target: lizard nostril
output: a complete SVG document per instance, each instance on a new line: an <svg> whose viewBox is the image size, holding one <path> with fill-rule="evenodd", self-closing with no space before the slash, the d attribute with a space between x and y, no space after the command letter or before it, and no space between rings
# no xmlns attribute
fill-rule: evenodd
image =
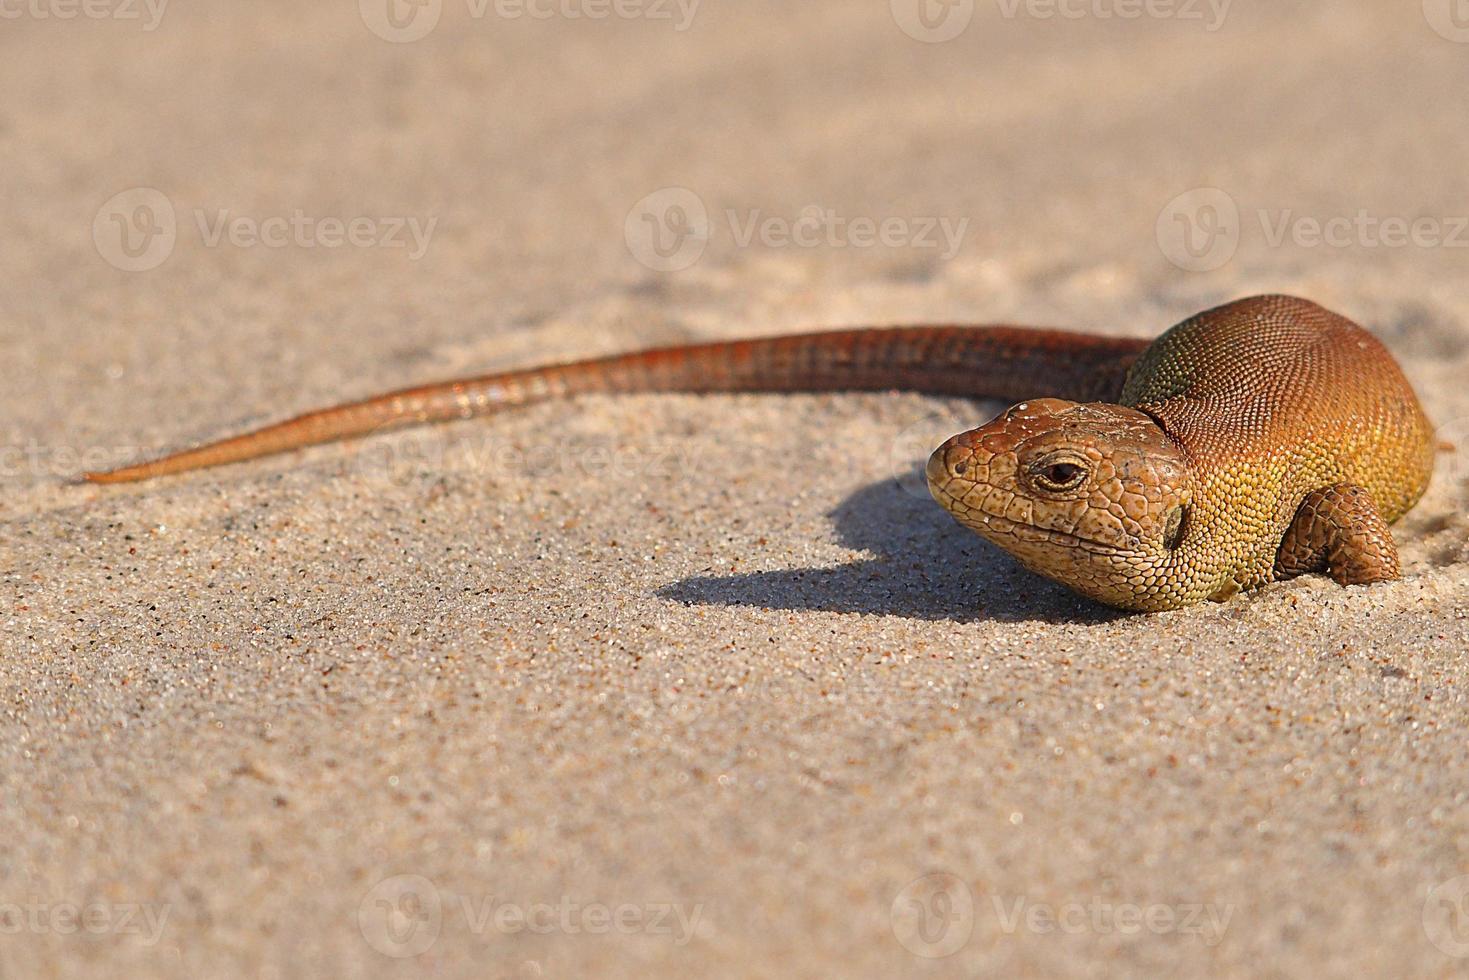
<svg viewBox="0 0 1469 980"><path fill-rule="evenodd" d="M963 461L953 464L953 472L957 475L962 475L968 470L968 463Z"/></svg>

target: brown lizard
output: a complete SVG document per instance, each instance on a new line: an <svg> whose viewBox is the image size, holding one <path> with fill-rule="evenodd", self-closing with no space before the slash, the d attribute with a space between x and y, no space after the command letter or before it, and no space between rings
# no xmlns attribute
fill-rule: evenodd
<svg viewBox="0 0 1469 980"><path fill-rule="evenodd" d="M1409 383L1387 350L1363 328L1304 299L1263 295L1200 313L1151 341L1009 327L909 327L838 331L667 348L412 388L299 416L246 434L122 469L85 475L96 484L133 481L228 463L410 424L466 418L544 399L589 393L886 390L1021 401L986 425L955 436L934 452L926 467L931 492L956 520L1007 550L1025 566L1103 603L1135 611L1177 608L1307 572L1325 572L1344 585L1398 578L1399 561L1388 525L1412 508L1427 487L1433 464L1432 430Z"/></svg>

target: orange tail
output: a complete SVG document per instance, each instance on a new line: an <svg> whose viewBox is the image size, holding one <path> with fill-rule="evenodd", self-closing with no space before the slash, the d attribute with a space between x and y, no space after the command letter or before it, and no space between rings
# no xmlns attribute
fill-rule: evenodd
<svg viewBox="0 0 1469 980"><path fill-rule="evenodd" d="M411 388L298 416L248 433L121 469L83 474L86 481L102 484L130 482L231 463L408 425L471 417L538 401L590 393L688 392L781 392L895 389L942 395L1018 399L1042 395L1084 400L1116 400L1127 369L1148 342L1058 331L999 327L934 327L929 326L837 331L666 348Z"/></svg>

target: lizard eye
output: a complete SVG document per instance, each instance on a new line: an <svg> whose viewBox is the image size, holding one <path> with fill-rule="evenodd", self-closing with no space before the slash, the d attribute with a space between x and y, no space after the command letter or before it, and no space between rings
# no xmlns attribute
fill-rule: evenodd
<svg viewBox="0 0 1469 980"><path fill-rule="evenodd" d="M1034 480L1041 489L1053 492L1062 492L1075 489L1084 483L1088 475L1088 469L1078 460L1069 457L1061 459L1051 458L1043 461L1034 469Z"/></svg>

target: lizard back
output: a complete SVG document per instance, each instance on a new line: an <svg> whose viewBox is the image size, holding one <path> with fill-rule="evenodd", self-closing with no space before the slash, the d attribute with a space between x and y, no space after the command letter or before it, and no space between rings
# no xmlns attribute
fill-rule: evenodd
<svg viewBox="0 0 1469 980"><path fill-rule="evenodd" d="M1394 521L1414 505L1427 487L1433 464L1432 429L1411 386L1392 357L1375 337L1349 320L1304 299L1271 296L1244 300L1195 316L1161 335L1132 365L1120 402L1152 416L1196 465L1194 519L1216 529L1210 537L1232 551L1245 587L1267 577L1281 534L1308 493L1341 482L1367 487L1387 521Z"/></svg>

